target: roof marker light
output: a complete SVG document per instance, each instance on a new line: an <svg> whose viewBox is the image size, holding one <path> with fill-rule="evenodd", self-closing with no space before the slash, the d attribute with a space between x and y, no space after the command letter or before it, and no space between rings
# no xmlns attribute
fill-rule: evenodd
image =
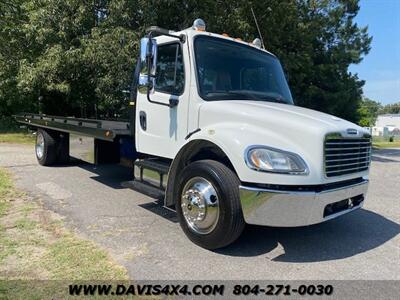
<svg viewBox="0 0 400 300"><path fill-rule="evenodd" d="M261 48L262 47L262 43L260 39L259 38L255 38L252 43L252 44L258 48Z"/></svg>
<svg viewBox="0 0 400 300"><path fill-rule="evenodd" d="M197 19L193 22L193 24L192 28L199 31L205 31L206 29L206 25L204 21L205 20L203 20L199 18Z"/></svg>

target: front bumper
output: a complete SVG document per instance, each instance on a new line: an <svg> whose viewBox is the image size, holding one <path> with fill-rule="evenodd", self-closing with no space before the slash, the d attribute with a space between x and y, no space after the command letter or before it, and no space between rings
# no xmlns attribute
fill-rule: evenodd
<svg viewBox="0 0 400 300"><path fill-rule="evenodd" d="M362 207L368 187L368 180L363 180L362 182L338 188L325 190L320 192L298 191L287 191L257 188L240 186L240 200L245 221L249 224L269 226L286 227L290 227L303 226L320 223L347 213Z"/></svg>

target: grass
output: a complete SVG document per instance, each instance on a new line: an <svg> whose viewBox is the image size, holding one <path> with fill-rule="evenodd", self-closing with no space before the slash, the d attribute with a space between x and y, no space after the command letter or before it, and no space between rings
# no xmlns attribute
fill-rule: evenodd
<svg viewBox="0 0 400 300"><path fill-rule="evenodd" d="M9 206L9 204L5 202L0 202L0 217L4 215L6 212Z"/></svg>
<svg viewBox="0 0 400 300"><path fill-rule="evenodd" d="M64 227L61 217L52 212L45 209L41 206L38 200L32 200L25 194L15 189L10 174L0 167L0 299L37 299L52 298L55 289L62 293L67 291L67 281L78 280L128 280L127 270L111 259L108 253L92 242L81 238ZM52 280L65 280L55 285L51 285ZM33 281L26 280L43 280L37 284L32 285ZM42 289L46 283L48 289Z"/></svg>
<svg viewBox="0 0 400 300"><path fill-rule="evenodd" d="M23 144L33 144L35 140L35 136L33 134L25 132L22 132L18 133L0 133L0 143L4 143Z"/></svg>
<svg viewBox="0 0 400 300"><path fill-rule="evenodd" d="M6 197L7 195L11 194L12 188L13 187L12 182L9 175L6 171L2 170L0 170L0 199L2 199Z"/></svg>
<svg viewBox="0 0 400 300"><path fill-rule="evenodd" d="M23 219L17 220L15 223L15 227L20 230L31 230L35 228L38 224L36 221L30 220L25 218Z"/></svg>
<svg viewBox="0 0 400 300"><path fill-rule="evenodd" d="M8 175L5 171L0 171L0 217L1 217L6 214L6 212L10 205L6 200L7 198L11 196L12 184L10 179Z"/></svg>
<svg viewBox="0 0 400 300"><path fill-rule="evenodd" d="M4 143L25 144L30 144L34 143L35 138L33 134L29 133L26 128L21 128L20 124L17 123L14 118L8 117L0 116L0 143Z"/></svg>
<svg viewBox="0 0 400 300"><path fill-rule="evenodd" d="M45 257L45 266L50 269L51 268L52 274L51 279L65 279L70 280L95 279L105 279L103 278L120 279L125 277L125 270L122 268L116 268L113 262L110 261L108 255L105 251L98 249L95 245L84 240L77 239L71 234L63 236L56 242L51 245L48 252ZM110 274L110 270L114 270L113 274Z"/></svg>
<svg viewBox="0 0 400 300"><path fill-rule="evenodd" d="M389 137L378 137L374 136L373 139L373 147L378 149L391 148L400 148L400 137L395 137L392 143L389 141Z"/></svg>

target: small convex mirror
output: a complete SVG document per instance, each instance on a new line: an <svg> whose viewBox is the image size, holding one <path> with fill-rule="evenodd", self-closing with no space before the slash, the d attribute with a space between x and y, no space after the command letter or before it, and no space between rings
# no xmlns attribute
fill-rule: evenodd
<svg viewBox="0 0 400 300"><path fill-rule="evenodd" d="M154 82L156 73L157 57L157 44L155 39L150 39L147 37L143 37L140 42L140 72L138 86L139 92L144 93L148 91L152 93L154 90Z"/></svg>

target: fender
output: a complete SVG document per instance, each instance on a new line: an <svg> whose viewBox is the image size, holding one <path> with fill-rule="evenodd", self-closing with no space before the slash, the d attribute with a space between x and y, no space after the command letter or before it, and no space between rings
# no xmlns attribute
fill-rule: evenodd
<svg viewBox="0 0 400 300"><path fill-rule="evenodd" d="M175 157L171 165L168 175L168 181L165 194L164 205L171 208L175 203L176 196L177 177L179 176L179 172L185 168L189 164L194 161L204 159L211 159L219 161L223 163L229 167L237 174L228 156L224 150L224 147L219 145L210 139L205 139L201 136L196 136L191 139L185 144L181 148Z"/></svg>

